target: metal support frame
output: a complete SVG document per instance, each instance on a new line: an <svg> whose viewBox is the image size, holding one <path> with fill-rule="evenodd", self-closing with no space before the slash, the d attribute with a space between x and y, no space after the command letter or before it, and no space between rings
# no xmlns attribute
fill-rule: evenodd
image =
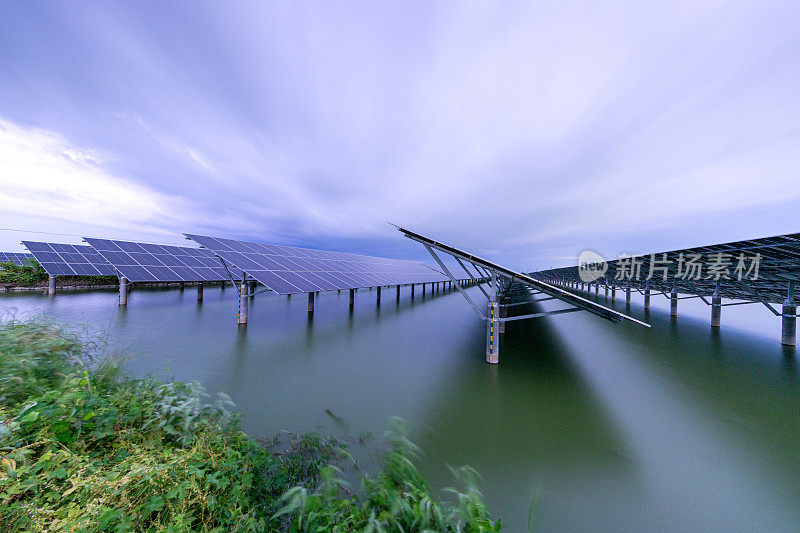
<svg viewBox="0 0 800 533"><path fill-rule="evenodd" d="M197 302L202 303L203 299L203 293L204 287L203 282L198 282L196 286L197 292Z"/></svg>
<svg viewBox="0 0 800 533"><path fill-rule="evenodd" d="M423 243L423 245L432 256L448 277L455 279L450 271L428 244ZM486 318L466 291L459 285L457 285L460 292L482 320L486 320Z"/></svg>
<svg viewBox="0 0 800 533"><path fill-rule="evenodd" d="M313 292L309 292L308 295L308 312L309 314L313 314L315 309L315 293Z"/></svg>
<svg viewBox="0 0 800 533"><path fill-rule="evenodd" d="M455 259L470 278L478 287L481 291L486 297L488 299L490 298L489 295L483 287L477 282L475 278L472 274L466 267L459 257L455 257ZM476 269L477 271L477 266Z"/></svg>
<svg viewBox="0 0 800 533"><path fill-rule="evenodd" d="M582 309L577 307L572 307L574 308L569 308L551 311L535 313L526 315L521 315L512 317L504 318L500 318L500 322L506 322L527 319L536 318L554 315L569 313L578 311L582 311Z"/></svg>

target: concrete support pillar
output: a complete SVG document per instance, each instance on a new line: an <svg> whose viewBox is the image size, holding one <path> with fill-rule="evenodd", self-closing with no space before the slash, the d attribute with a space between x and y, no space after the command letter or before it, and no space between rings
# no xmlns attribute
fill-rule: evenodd
<svg viewBox="0 0 800 533"><path fill-rule="evenodd" d="M670 316L678 316L678 296L675 284L673 284L672 290L670 294Z"/></svg>
<svg viewBox="0 0 800 533"><path fill-rule="evenodd" d="M381 293L382 287L380 286L377 287L376 298L376 302L377 306L380 306L381 300Z"/></svg>
<svg viewBox="0 0 800 533"><path fill-rule="evenodd" d="M716 293L712 296L711 315L711 327L721 327L721 298Z"/></svg>
<svg viewBox="0 0 800 533"><path fill-rule="evenodd" d="M400 298L400 285L397 285L396 288L396 301L399 302Z"/></svg>
<svg viewBox="0 0 800 533"><path fill-rule="evenodd" d="M220 282L220 286L221 290L224 290L226 286L226 282L224 280Z"/></svg>
<svg viewBox="0 0 800 533"><path fill-rule="evenodd" d="M630 285L628 285L625 290L626 296L626 305L630 305L631 303L631 290Z"/></svg>
<svg viewBox="0 0 800 533"><path fill-rule="evenodd" d="M796 315L797 307L793 296L794 290L794 284L790 282L787 298L784 302L782 308L782 335L781 342L783 345L794 346L796 345Z"/></svg>
<svg viewBox="0 0 800 533"><path fill-rule="evenodd" d="M245 278L243 279L240 285L239 289L238 324L247 324L248 318L248 296L247 294L249 285Z"/></svg>
<svg viewBox="0 0 800 533"><path fill-rule="evenodd" d="M309 292L308 295L308 311L309 315L314 313L315 299L315 293L313 292Z"/></svg>
<svg viewBox="0 0 800 533"><path fill-rule="evenodd" d="M198 282L197 285L197 301L202 303L203 299L203 291L204 287L202 282Z"/></svg>
<svg viewBox="0 0 800 533"><path fill-rule="evenodd" d="M48 278L48 290L47 295L51 296L55 295L56 291L56 276L54 275L49 275Z"/></svg>
<svg viewBox="0 0 800 533"><path fill-rule="evenodd" d="M599 296L599 283L596 283L595 286L595 296Z"/></svg>
<svg viewBox="0 0 800 533"><path fill-rule="evenodd" d="M119 306L127 306L128 286L128 281L126 277L121 277L119 281Z"/></svg>
<svg viewBox="0 0 800 533"><path fill-rule="evenodd" d="M611 298L612 302L615 302L616 290L616 285L614 281L612 281L611 290Z"/></svg>
<svg viewBox="0 0 800 533"><path fill-rule="evenodd" d="M355 289L350 289L349 296L349 305L350 309L353 309L354 305Z"/></svg>
<svg viewBox="0 0 800 533"><path fill-rule="evenodd" d="M644 291L644 307L645 311L650 309L651 291L646 284L646 287Z"/></svg>
<svg viewBox="0 0 800 533"><path fill-rule="evenodd" d="M487 337L487 341L486 362L496 365L499 361L499 313L496 289L496 274L492 273L492 279L490 297L488 304Z"/></svg>
<svg viewBox="0 0 800 533"><path fill-rule="evenodd" d="M413 284L411 284L411 299L413 300L415 296L415 285Z"/></svg>
<svg viewBox="0 0 800 533"><path fill-rule="evenodd" d="M422 283L422 296L425 297L426 293L426 283Z"/></svg>

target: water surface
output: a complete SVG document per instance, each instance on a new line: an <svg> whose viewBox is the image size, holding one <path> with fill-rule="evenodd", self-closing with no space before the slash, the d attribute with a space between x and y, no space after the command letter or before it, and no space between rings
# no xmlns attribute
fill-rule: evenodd
<svg viewBox="0 0 800 533"><path fill-rule="evenodd" d="M260 295L251 302L249 326L236 326L236 291L206 287L204 303L197 305L194 289L133 290L126 310L116 306L116 292L63 293L51 298L37 294L0 293L0 314L21 316L43 314L105 336L109 350L125 352L129 373L202 382L208 390L229 393L242 413L243 429L255 437L269 437L280 431L318 431L351 437L366 469L372 466L369 443L358 447L358 436L381 433L392 415L409 420L413 438L423 450L422 470L437 489L454 484L447 465L471 464L480 472L486 501L511 531L524 531L529 504L534 493L537 530L614 530L797 531L800 527L800 385L794 352L779 345L780 321L762 308L743 306L723 309L723 328L716 332L708 326L708 308L694 300L681 301L681 317L672 320L660 299L646 315L636 299L628 312L653 324L649 329L632 324L613 325L585 312L509 323L501 345L500 365L484 363L484 326L456 291L410 300L408 287L396 303L393 290L384 289L382 306L375 306L375 291L359 290L353 314L348 311L348 292L319 294L313 319L308 319L305 296Z"/></svg>

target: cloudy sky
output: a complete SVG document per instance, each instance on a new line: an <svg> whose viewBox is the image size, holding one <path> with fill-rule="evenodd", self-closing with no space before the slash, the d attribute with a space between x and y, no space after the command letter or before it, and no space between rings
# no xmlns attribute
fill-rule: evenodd
<svg viewBox="0 0 800 533"><path fill-rule="evenodd" d="M0 2L0 250L18 250L21 237L76 243L81 235L179 243L183 231L401 257L422 257L421 250L385 223L396 222L519 268L531 269L571 264L585 247L612 256L800 231L800 3L669 2L657 7L647 2L107 2Z"/></svg>

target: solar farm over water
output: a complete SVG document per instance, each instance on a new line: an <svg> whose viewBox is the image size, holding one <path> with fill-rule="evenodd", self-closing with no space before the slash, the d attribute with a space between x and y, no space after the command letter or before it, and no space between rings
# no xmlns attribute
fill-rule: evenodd
<svg viewBox="0 0 800 533"><path fill-rule="evenodd" d="M434 532L800 532L800 311L800 1L670 2L374 2L4 1L0 5L0 533L60 531L429 533Z"/></svg>
<svg viewBox="0 0 800 533"><path fill-rule="evenodd" d="M214 253L227 263L238 267L270 289L280 294L359 288L375 286L415 284L450 281L449 277L434 269L418 262L396 260L337 252L325 251L186 234L186 236Z"/></svg>

